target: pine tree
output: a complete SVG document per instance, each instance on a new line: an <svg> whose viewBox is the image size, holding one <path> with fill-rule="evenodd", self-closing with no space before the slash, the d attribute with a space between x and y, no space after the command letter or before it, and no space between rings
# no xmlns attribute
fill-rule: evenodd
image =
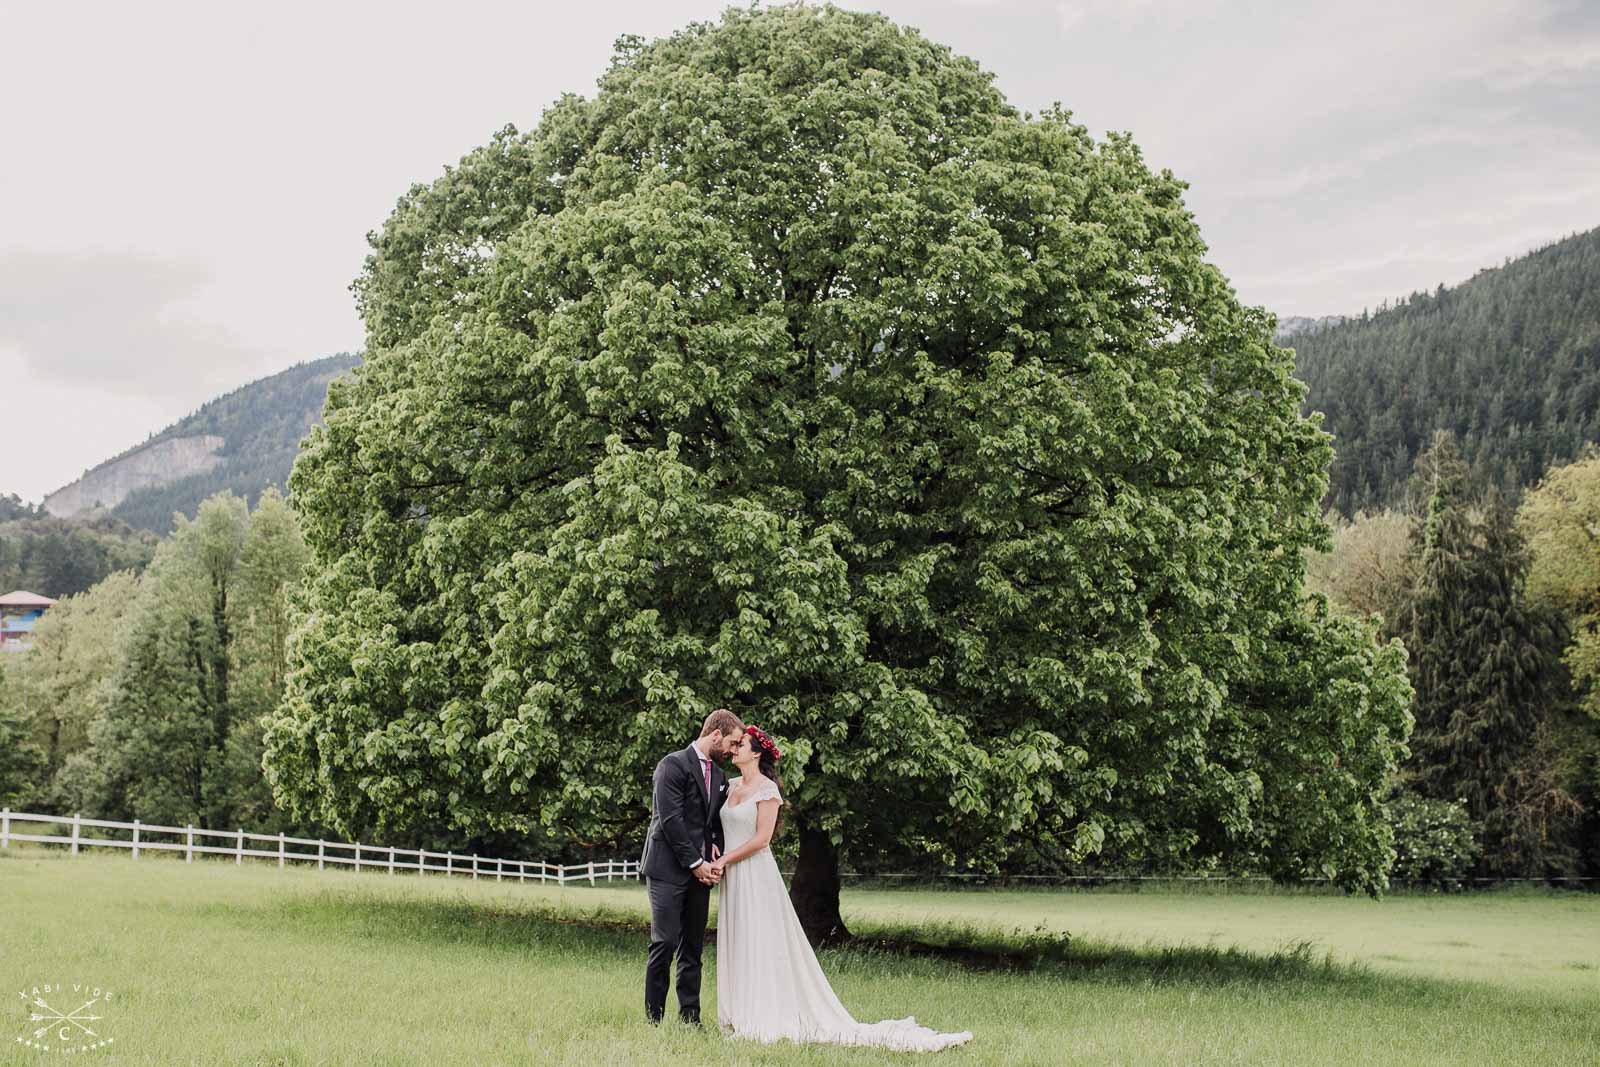
<svg viewBox="0 0 1600 1067"><path fill-rule="evenodd" d="M1493 490L1478 510L1466 496L1467 470L1451 434L1441 431L1422 466L1431 489L1426 518L1421 528L1418 580L1406 642L1412 654L1416 725L1411 741L1413 777L1420 791L1442 799L1460 799L1479 822L1492 819L1508 776L1528 746L1543 712L1554 702L1559 666L1555 657L1563 642L1554 614L1531 605L1525 595L1529 555L1506 499Z"/></svg>
<svg viewBox="0 0 1600 1067"><path fill-rule="evenodd" d="M1467 470L1451 433L1439 432L1430 450L1418 461L1418 479L1428 488L1427 511L1418 529L1418 579L1404 639L1411 656L1415 726L1410 743L1413 758L1410 772L1423 793L1447 799L1456 799L1458 776L1445 741L1455 709L1472 703L1468 677L1461 669L1460 651L1473 564L1472 523L1464 493Z"/></svg>
<svg viewBox="0 0 1600 1067"><path fill-rule="evenodd" d="M1529 557L1525 540L1516 528L1514 511L1501 493L1492 489L1487 496L1475 552L1465 644L1461 650L1463 668L1472 672L1470 689L1476 699L1454 713L1446 739L1460 766L1470 811L1486 816L1496 807L1508 775L1527 748L1538 724L1556 699L1557 655L1565 643L1554 614L1531 605L1525 594Z"/></svg>

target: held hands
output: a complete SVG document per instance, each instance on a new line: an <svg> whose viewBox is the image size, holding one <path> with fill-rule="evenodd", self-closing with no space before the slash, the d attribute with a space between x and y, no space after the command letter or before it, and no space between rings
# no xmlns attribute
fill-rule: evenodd
<svg viewBox="0 0 1600 1067"><path fill-rule="evenodd" d="M693 868L693 872L698 880L709 886L717 884L721 880L724 864L720 863L721 850L714 842L711 847L712 862L700 864Z"/></svg>

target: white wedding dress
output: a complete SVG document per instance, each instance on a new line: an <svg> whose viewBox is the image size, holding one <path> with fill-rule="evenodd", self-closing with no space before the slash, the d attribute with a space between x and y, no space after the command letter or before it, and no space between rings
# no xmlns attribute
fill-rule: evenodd
<svg viewBox="0 0 1600 1067"><path fill-rule="evenodd" d="M718 1020L724 1032L769 1043L781 1040L878 1047L903 1051L936 1051L970 1041L971 1032L941 1033L919 1025L911 1017L868 1024L856 1022L834 994L801 927L771 849L766 848L726 867L720 884L716 949ZM768 782L738 804L724 803L721 812L725 851L732 851L755 835L758 800L782 799L774 783ZM741 781L735 778L728 788L731 797Z"/></svg>

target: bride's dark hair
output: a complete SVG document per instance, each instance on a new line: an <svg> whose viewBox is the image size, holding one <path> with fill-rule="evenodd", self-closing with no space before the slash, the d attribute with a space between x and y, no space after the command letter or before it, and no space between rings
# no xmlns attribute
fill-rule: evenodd
<svg viewBox="0 0 1600 1067"><path fill-rule="evenodd" d="M746 725L745 731L758 755L758 771L775 785L781 794L783 790L783 783L776 769L778 758L776 747L766 735L756 727ZM782 825L782 805L780 805L778 818L774 826L774 836Z"/></svg>
<svg viewBox="0 0 1600 1067"><path fill-rule="evenodd" d="M776 759L762 750L758 764L758 768L763 776L772 781L781 793L783 789L782 781L776 769Z"/></svg>

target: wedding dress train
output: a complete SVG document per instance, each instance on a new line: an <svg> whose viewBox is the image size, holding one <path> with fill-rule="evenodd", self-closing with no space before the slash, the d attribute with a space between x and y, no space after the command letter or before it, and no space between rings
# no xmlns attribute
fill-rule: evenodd
<svg viewBox="0 0 1600 1067"><path fill-rule="evenodd" d="M914 1017L871 1023L857 1023L834 994L800 925L773 854L765 848L725 868L719 887L716 967L718 1020L725 1033L769 1043L781 1040L878 1047L903 1051L936 1051L972 1040L971 1032L940 1033L916 1023ZM736 805L725 802L721 810L725 850L732 851L755 834L758 800L782 798L770 781ZM729 786L730 797L740 781L736 778Z"/></svg>

